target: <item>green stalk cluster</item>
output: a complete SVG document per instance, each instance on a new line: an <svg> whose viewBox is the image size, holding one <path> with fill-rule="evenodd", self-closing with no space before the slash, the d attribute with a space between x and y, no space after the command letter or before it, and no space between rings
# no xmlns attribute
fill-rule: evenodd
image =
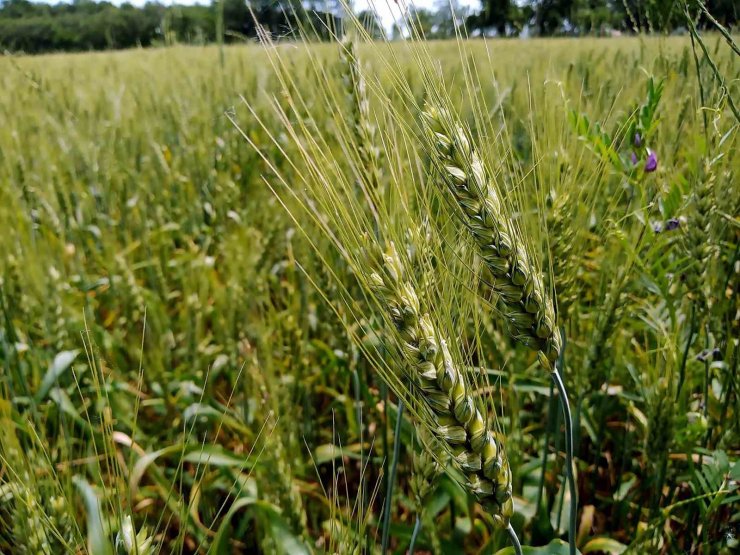
<svg viewBox="0 0 740 555"><path fill-rule="evenodd" d="M621 320L624 309L623 304L624 297L623 290L623 278L619 277L613 283L612 287L607 294L597 314L597 319L586 356L584 367L584 374L579 381L584 382L579 384L582 395L586 391L599 391L607 378L607 370L610 366L606 364L607 356L607 350L610 343L609 339L617 324Z"/></svg>
<svg viewBox="0 0 740 555"><path fill-rule="evenodd" d="M359 60L356 53L355 44L349 37L344 38L340 52L340 57L342 62L342 81L346 95L352 110L352 130L360 159L361 166L367 173L367 179L371 189L376 190L379 185L379 165L380 152L376 145L376 128L371 119L370 104L367 93L367 87Z"/></svg>
<svg viewBox="0 0 740 555"><path fill-rule="evenodd" d="M568 314L570 308L577 297L577 284L575 268L575 231L572 223L575 217L574 211L575 205L567 195L560 195L551 199L547 222L547 232L549 247L547 252L551 269L551 280L557 301L555 307L558 318L562 321Z"/></svg>
<svg viewBox="0 0 740 555"><path fill-rule="evenodd" d="M284 439L289 439L291 435L288 431L276 427L271 435L269 440L271 447L269 455L269 464L265 466L271 487L270 491L275 497L278 505L285 510L285 516L293 532L305 538L308 530L307 518L301 493L294 480L294 474ZM271 418L270 414L277 409L271 409L270 401L276 397L269 391L267 380L257 365L249 371L262 398L263 417L267 419Z"/></svg>
<svg viewBox="0 0 740 555"><path fill-rule="evenodd" d="M709 308L710 294L707 288L708 268L716 250L711 227L712 214L716 212L716 201L714 193L714 175L708 162L697 179L697 185L691 197L690 206L690 220L686 228L684 239L684 243L687 254L692 262L692 269L685 274L685 281L689 296L696 302L700 313L704 312Z"/></svg>
<svg viewBox="0 0 740 555"><path fill-rule="evenodd" d="M432 432L450 454L452 462L465 475L467 488L491 513L499 525L506 526L513 512L511 473L501 440L497 437L477 405L462 370L454 363L446 341L428 313L423 313L415 288L406 278L406 272L392 243L387 251L374 266L380 270L370 274L370 283L396 328L399 353L406 365L409 376L420 392L421 410L429 409Z"/></svg>
<svg viewBox="0 0 740 555"><path fill-rule="evenodd" d="M540 362L548 370L553 371L561 348L552 302L546 294L540 273L531 262L527 254L524 241L504 210L503 204L478 152L474 149L465 129L454 120L446 110L431 106L422 114L432 147L433 161L441 177L441 185L445 185L459 206L460 217L472 236L482 259L492 275L492 289L500 297L499 307L515 339L538 351Z"/></svg>
<svg viewBox="0 0 740 555"><path fill-rule="evenodd" d="M412 452L412 472L409 484L417 518L424 524L430 543L432 553L437 554L442 553L441 544L433 524L433 516L424 510L428 496L433 490L438 479L445 470L449 460L443 445L423 426L419 426L417 434L422 448Z"/></svg>
<svg viewBox="0 0 740 555"><path fill-rule="evenodd" d="M416 506L417 513L421 513L427 496L433 489L437 479L444 471L444 467L448 461L443 446L421 425L418 432L419 438L422 448L418 450L414 450L412 456L412 475L410 481L410 487L413 499Z"/></svg>
<svg viewBox="0 0 740 555"><path fill-rule="evenodd" d="M36 493L29 488L20 486L16 492L17 498L15 517L15 534L19 549L31 553L51 553L51 548L47 532L49 528L48 518L44 513L43 508L37 498Z"/></svg>
<svg viewBox="0 0 740 555"><path fill-rule="evenodd" d="M657 508L666 475L669 451L675 434L675 391L670 378L664 377L657 382L652 399L648 399L647 408L647 415L648 428L645 447L645 451L652 466L655 483L653 491L653 506Z"/></svg>

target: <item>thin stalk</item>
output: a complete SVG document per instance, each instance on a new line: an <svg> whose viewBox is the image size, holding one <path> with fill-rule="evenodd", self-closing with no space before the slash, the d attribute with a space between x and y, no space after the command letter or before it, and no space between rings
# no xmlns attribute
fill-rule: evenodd
<svg viewBox="0 0 740 555"><path fill-rule="evenodd" d="M564 482L560 488L559 493L559 499L557 503L557 512L556 529L558 533L561 528L563 507L564 506L565 496L567 479L564 478Z"/></svg>
<svg viewBox="0 0 740 555"><path fill-rule="evenodd" d="M360 469L364 469L364 444L362 414L362 389L361 389L359 372L356 365L352 372L352 376L354 389L356 414L360 447ZM365 510L365 481L363 480L360 487L360 506Z"/></svg>
<svg viewBox="0 0 740 555"><path fill-rule="evenodd" d="M704 374L703 403L704 401L703 414L705 418L708 416L709 392L709 384L710 378L709 374L710 364L707 358L704 362L705 371ZM710 334L709 325L705 323L705 349L708 349L710 345Z"/></svg>
<svg viewBox="0 0 740 555"><path fill-rule="evenodd" d="M545 428L544 444L543 448L542 457L541 469L536 505L536 510L539 511L542 500L547 464L547 458L549 447L549 437L555 404L554 391L554 384L551 380L550 386L548 408L547 424Z"/></svg>
<svg viewBox="0 0 740 555"><path fill-rule="evenodd" d="M584 396L582 395L578 395L575 402L575 413L573 421L573 431L574 429L573 445L574 453L578 453L580 448L580 441L581 437L580 432L580 426Z"/></svg>
<svg viewBox="0 0 740 555"><path fill-rule="evenodd" d="M389 420L388 401L389 403L388 390L385 381L381 380L380 387L380 392L383 409L383 417L382 440L383 449L382 470L382 489L387 492L389 480L389 464L390 460L389 453Z"/></svg>
<svg viewBox="0 0 740 555"><path fill-rule="evenodd" d="M517 535L511 523L509 523L507 529L509 535L516 555L523 555L522 547Z"/></svg>
<svg viewBox="0 0 740 555"><path fill-rule="evenodd" d="M740 49L734 41L729 31L713 17L711 13L707 9L702 1L697 1L696 3L710 22L715 26L725 39L730 48L734 51L736 55L740 56Z"/></svg>
<svg viewBox="0 0 740 555"><path fill-rule="evenodd" d="M661 511L660 503L665 482L667 477L668 453L664 451L661 455L660 465L658 468L656 480L656 486L653 495L652 513L651 511L652 518L658 518ZM700 453L700 464L702 464L702 456Z"/></svg>
<svg viewBox="0 0 740 555"><path fill-rule="evenodd" d="M390 529L390 517L393 491L399 456L401 442L400 437L401 426L404 407L402 400L399 399L397 407L397 418L394 437L393 457L387 484L386 500L384 508L382 538L381 554L386 555L388 546Z"/></svg>
<svg viewBox="0 0 740 555"><path fill-rule="evenodd" d="M725 83L724 78L709 53L703 40L700 36L693 21L690 16L687 7L686 12L686 19L689 26L689 30L692 38L692 49L694 44L694 39L698 43L708 63L714 74L715 78L718 82L721 90L726 99L729 106L736 120L740 123L740 113L735 105L731 94Z"/></svg>
<svg viewBox="0 0 740 555"><path fill-rule="evenodd" d="M555 412L554 429L556 432L554 439L554 453L558 454L562 451L561 446L562 440L562 436L559 432L561 428L561 421L563 418L563 410L556 410ZM553 502L553 506L557 508L557 513L556 530L560 530L561 526L562 506L563 508L565 489L564 484L559 489L559 500ZM563 476L563 481L566 479ZM558 400L558 405L560 404Z"/></svg>
<svg viewBox="0 0 740 555"><path fill-rule="evenodd" d="M706 106L704 89L701 74L701 68L699 59L696 50L696 45L693 34L690 34L690 38L692 47L692 51L697 78L697 83L698 83L702 114L705 139L708 145L708 119L706 111L704 108ZM690 18L690 16L687 9L685 15L687 22Z"/></svg>
<svg viewBox="0 0 740 555"><path fill-rule="evenodd" d="M224 0L219 0L218 4L216 26L216 36L218 44L220 65L223 71L225 65L224 44Z"/></svg>
<svg viewBox="0 0 740 555"><path fill-rule="evenodd" d="M563 333L562 342L562 348L557 366L552 373L552 378L559 392L561 405L563 410L565 429L566 455L566 470L571 500L569 516L569 549L570 555L576 555L577 507L577 491L573 466L573 424L571 411L565 386L559 371L563 368L565 345L565 338Z"/></svg>
<svg viewBox="0 0 740 555"><path fill-rule="evenodd" d="M729 405L733 397L733 393L737 388L734 378L737 374L737 355L735 354L732 358L732 368L728 364L727 373L727 381L723 388L723 394L722 407L719 422L725 422L728 415ZM706 433L704 444L708 448L713 435L711 426Z"/></svg>
<svg viewBox="0 0 740 555"><path fill-rule="evenodd" d="M419 533L421 528L421 521L420 514L417 514L416 519L409 546L408 551L409 555L414 555L415 549L415 544Z"/></svg>
<svg viewBox="0 0 740 555"><path fill-rule="evenodd" d="M681 390L685 379L685 373L690 347L695 333L696 313L695 303L692 302L691 307L691 311L689 333L686 345L684 351L679 372L679 378L676 393L676 402L680 397Z"/></svg>

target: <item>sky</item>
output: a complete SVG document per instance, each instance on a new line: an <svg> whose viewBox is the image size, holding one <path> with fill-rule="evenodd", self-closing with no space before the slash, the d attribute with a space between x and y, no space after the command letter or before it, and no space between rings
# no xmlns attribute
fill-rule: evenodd
<svg viewBox="0 0 740 555"><path fill-rule="evenodd" d="M390 29L394 21L394 13L397 20L399 12L399 6L395 0L353 0L352 4L356 12L367 9L371 5L378 14L385 28ZM163 4L167 5L173 3L185 5L200 4L211 4L210 0L158 0ZM449 0L413 0L413 5L418 8L433 8L441 1L449 2ZM456 3L462 7L468 6L478 9L481 4L480 0L457 0ZM126 1L134 5L140 6L145 4L149 0L108 0L115 4L120 4ZM60 0L35 0L50 3L55 3ZM402 3L411 4L411 0L398 0ZM321 0L317 0L316 4L321 6Z"/></svg>
<svg viewBox="0 0 740 555"><path fill-rule="evenodd" d="M378 14L385 28L389 30L394 20L394 13L396 20L400 12L398 4L392 0L354 0L353 5L355 12L359 12L371 6ZM409 0L402 0L402 3L409 5L413 4L416 8L433 8L440 3L440 0L415 0L412 2ZM480 0L459 0L456 2L460 7L469 6L478 9L481 4ZM448 0L441 0L448 4Z"/></svg>

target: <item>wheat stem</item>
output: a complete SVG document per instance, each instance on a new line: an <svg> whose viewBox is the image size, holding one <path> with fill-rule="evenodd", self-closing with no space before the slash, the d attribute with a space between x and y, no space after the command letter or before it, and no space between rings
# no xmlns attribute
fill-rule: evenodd
<svg viewBox="0 0 740 555"><path fill-rule="evenodd" d="M415 549L415 544L419 533L421 528L421 514L417 513L416 517L416 521L414 527L409 545L408 551L409 555L414 555Z"/></svg>
<svg viewBox="0 0 740 555"><path fill-rule="evenodd" d="M401 435L401 424L403 419L404 405L400 399L397 406L397 417L394 434L393 456L387 486L386 501L384 507L383 523L381 551L384 555L387 551L390 529L390 516L392 505L392 498L400 451Z"/></svg>
<svg viewBox="0 0 740 555"><path fill-rule="evenodd" d="M576 551L577 509L577 490L573 465L573 431L571 410L567 395L566 389L557 367L552 374L552 378L555 383L559 393L564 416L566 451L566 471L569 487L571 501L569 515L569 547L571 555L575 555Z"/></svg>
<svg viewBox="0 0 740 555"><path fill-rule="evenodd" d="M554 381L550 381L550 385L548 401L547 425L545 428L545 437L544 437L540 477L538 487L538 491L535 508L538 512L540 509L544 488L547 465L547 459L549 448L550 431L552 424L555 405L554 386Z"/></svg>
<svg viewBox="0 0 740 555"><path fill-rule="evenodd" d="M511 540L516 555L523 555L522 547L519 538L510 522L507 527L507 531Z"/></svg>

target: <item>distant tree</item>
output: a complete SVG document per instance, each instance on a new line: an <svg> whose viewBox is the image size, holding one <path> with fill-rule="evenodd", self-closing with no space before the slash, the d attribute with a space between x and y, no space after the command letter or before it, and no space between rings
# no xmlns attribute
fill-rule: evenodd
<svg viewBox="0 0 740 555"><path fill-rule="evenodd" d="M470 8L460 4L459 0L437 0L435 4L436 10L433 17L433 31L432 33L434 38L449 38L455 36L458 28L467 20L470 14Z"/></svg>
<svg viewBox="0 0 740 555"><path fill-rule="evenodd" d="M484 27L497 29L496 30L500 36L506 35L507 27L511 21L511 10L513 2L510 0L484 0L482 13L483 17L481 22Z"/></svg>
<svg viewBox="0 0 740 555"><path fill-rule="evenodd" d="M429 38L433 38L433 29L435 22L434 14L431 10L423 8L411 8L406 15L407 24L409 29L414 29L423 36Z"/></svg>
<svg viewBox="0 0 740 555"><path fill-rule="evenodd" d="M385 37L385 32L382 23L379 19L376 12L372 10L364 10L356 14L357 18L370 37L377 40Z"/></svg>
<svg viewBox="0 0 740 555"><path fill-rule="evenodd" d="M540 35L551 35L562 32L565 28L565 23L569 20L574 0L539 0L534 3L533 7L534 11L535 25Z"/></svg>
<svg viewBox="0 0 740 555"><path fill-rule="evenodd" d="M232 33L236 33L240 35L247 36L252 28L252 18L247 5L246 0L218 0L223 2L223 7L224 29L226 34Z"/></svg>
<svg viewBox="0 0 740 555"><path fill-rule="evenodd" d="M27 0L6 0L0 3L0 12L3 18L13 18L13 19L44 15L45 9L48 6L33 3Z"/></svg>
<svg viewBox="0 0 740 555"><path fill-rule="evenodd" d="M737 0L707 0L705 4L708 10L718 22L722 24L726 27L737 27L738 17L740 13L740 4L738 4ZM706 18L703 18L706 23Z"/></svg>
<svg viewBox="0 0 740 555"><path fill-rule="evenodd" d="M620 26L620 19L606 0L575 0L571 8L571 13L569 20L573 27L573 31L579 34L603 34L609 29Z"/></svg>
<svg viewBox="0 0 740 555"><path fill-rule="evenodd" d="M126 2L117 6L108 1L76 0L51 4L26 0L0 0L0 49L33 53L60 50L80 50L122 48L174 42L201 43L216 40L217 0L209 6L165 6L157 2L148 2L141 8ZM392 36L397 39L408 31L410 19L429 38L453 37L464 20L468 31L502 36L519 34L528 25L541 35L567 34L599 34L614 28L630 31L668 32L686 26L683 3L675 0L481 0L480 12L472 14L456 0L437 0L434 10L416 9L406 14L406 21L394 26ZM228 41L258 35L254 18L275 37L291 37L298 28L316 31L312 39L325 40L343 31L338 0L223 0L224 24ZM729 28L736 26L740 4L735 0L706 0L706 7L721 24ZM374 13L362 12L360 18L371 37L382 38L383 30ZM691 14L701 28L713 28L714 24L702 13L696 0L688 0Z"/></svg>

